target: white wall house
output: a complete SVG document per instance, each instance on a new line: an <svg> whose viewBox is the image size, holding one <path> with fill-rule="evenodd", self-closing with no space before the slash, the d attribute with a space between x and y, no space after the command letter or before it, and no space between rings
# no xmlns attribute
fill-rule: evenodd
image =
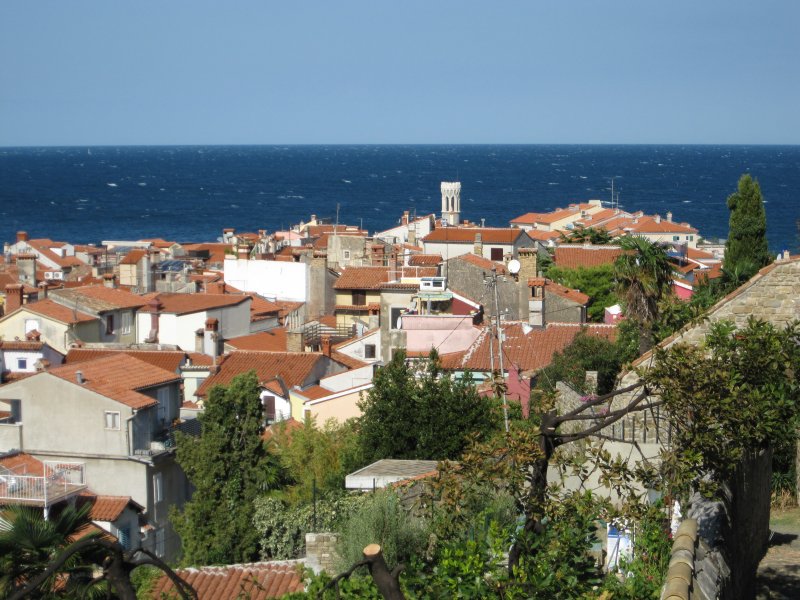
<svg viewBox="0 0 800 600"><path fill-rule="evenodd" d="M310 295L309 288L310 284L309 265L302 262L239 259L234 257L226 257L224 264L224 282L246 292L253 292L270 299L304 302L308 301Z"/></svg>
<svg viewBox="0 0 800 600"><path fill-rule="evenodd" d="M202 350L200 339L208 319L217 319L219 326L218 332L225 339L246 335L250 333L250 297L243 295L215 294L159 294L146 306L137 313L137 342L143 343L156 341L161 344L176 345L187 351Z"/></svg>

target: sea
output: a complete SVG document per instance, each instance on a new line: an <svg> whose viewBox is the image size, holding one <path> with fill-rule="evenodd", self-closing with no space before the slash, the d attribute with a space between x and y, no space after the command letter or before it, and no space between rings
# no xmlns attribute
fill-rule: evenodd
<svg viewBox="0 0 800 600"><path fill-rule="evenodd" d="M80 243L160 237L181 242L218 240L224 227L242 231L279 230L316 216L377 231L395 226L405 209L417 216L441 211L440 181L461 181L462 218L492 226L507 226L510 219L528 212L543 212L590 199L612 201L612 180L615 199L623 210L665 214L671 210L675 221L692 223L706 239L726 238L729 216L726 201L744 172L759 180L767 213L769 246L774 252L797 249L800 212L800 146L622 145L267 145L259 146L178 146L0 147L0 241L14 241L16 231L25 230L31 236Z"/></svg>

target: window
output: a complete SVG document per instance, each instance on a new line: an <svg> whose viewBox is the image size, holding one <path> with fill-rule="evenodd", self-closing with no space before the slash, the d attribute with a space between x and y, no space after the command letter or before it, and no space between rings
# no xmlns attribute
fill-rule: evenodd
<svg viewBox="0 0 800 600"><path fill-rule="evenodd" d="M352 304L356 306L362 306L366 305L366 292L362 290L357 291L352 291Z"/></svg>
<svg viewBox="0 0 800 600"><path fill-rule="evenodd" d="M121 324L121 334L127 334L131 333L132 325L132 313L128 312L122 313Z"/></svg>
<svg viewBox="0 0 800 600"><path fill-rule="evenodd" d="M10 416L6 422L12 424L21 423L21 400L17 399L13 399L6 401L10 406Z"/></svg>
<svg viewBox="0 0 800 600"><path fill-rule="evenodd" d="M365 344L364 348L365 352L365 358L372 359L376 358L376 345L374 344Z"/></svg>
<svg viewBox="0 0 800 600"><path fill-rule="evenodd" d="M344 250L343 252L343 256L344 260L349 260L351 256L351 254L350 250Z"/></svg>
<svg viewBox="0 0 800 600"><path fill-rule="evenodd" d="M131 550L130 530L130 526L125 526L127 527L118 528L117 532L117 536L120 544L127 550Z"/></svg>
<svg viewBox="0 0 800 600"><path fill-rule="evenodd" d="M673 237L673 241L678 241L680 240L680 236L676 236L678 235L674 236Z"/></svg>
<svg viewBox="0 0 800 600"><path fill-rule="evenodd" d="M155 531L155 554L159 557L163 557L165 554L165 533L163 528L160 528Z"/></svg>
<svg viewBox="0 0 800 600"><path fill-rule="evenodd" d="M153 475L153 497L154 503L157 503L163 501L163 479L161 473L157 473Z"/></svg>
<svg viewBox="0 0 800 600"><path fill-rule="evenodd" d="M27 359L25 358L18 358L17 361L17 369L23 371L27 369Z"/></svg>
<svg viewBox="0 0 800 600"><path fill-rule="evenodd" d="M691 236L687 236L686 239L689 241L693 241L693 235L689 235Z"/></svg>
<svg viewBox="0 0 800 600"><path fill-rule="evenodd" d="M25 319L25 332L26 334L34 330L41 331L40 323L38 319Z"/></svg>
<svg viewBox="0 0 800 600"><path fill-rule="evenodd" d="M264 414L265 418L268 422L274 422L276 418L276 407L275 396L264 396L262 400L264 410Z"/></svg>
<svg viewBox="0 0 800 600"><path fill-rule="evenodd" d="M105 419L105 429L116 430L120 430L120 412L114 411L105 411L104 415Z"/></svg>
<svg viewBox="0 0 800 600"><path fill-rule="evenodd" d="M158 411L158 417L162 424L165 422L168 417L169 402L170 396L170 388L165 386L157 389Z"/></svg>
<svg viewBox="0 0 800 600"><path fill-rule="evenodd" d="M113 314L111 315L107 315L106 318L106 334L113 334L114 332L114 318Z"/></svg>
<svg viewBox="0 0 800 600"><path fill-rule="evenodd" d="M491 248L490 253L490 257L492 261L502 261L503 259L503 249L501 248Z"/></svg>

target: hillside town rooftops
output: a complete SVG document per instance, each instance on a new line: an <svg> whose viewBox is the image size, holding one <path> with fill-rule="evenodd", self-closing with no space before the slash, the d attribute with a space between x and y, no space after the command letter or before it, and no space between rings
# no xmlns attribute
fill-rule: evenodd
<svg viewBox="0 0 800 600"><path fill-rule="evenodd" d="M50 298L23 305L19 310L26 310L32 313L66 324L74 324L95 321L97 317L73 308L69 308L53 301Z"/></svg>
<svg viewBox="0 0 800 600"><path fill-rule="evenodd" d="M610 245L573 245L561 244L555 248L554 259L554 263L557 267L570 269L581 268L579 267L588 268L608 264L613 264L618 256L623 252L620 246Z"/></svg>
<svg viewBox="0 0 800 600"><path fill-rule="evenodd" d="M143 310L150 311L150 302L154 299L158 300L159 306L158 311L162 313L170 313L181 315L238 305L252 299L247 295L215 294L204 293L200 294L159 293L155 294L149 294L143 297L148 304Z"/></svg>

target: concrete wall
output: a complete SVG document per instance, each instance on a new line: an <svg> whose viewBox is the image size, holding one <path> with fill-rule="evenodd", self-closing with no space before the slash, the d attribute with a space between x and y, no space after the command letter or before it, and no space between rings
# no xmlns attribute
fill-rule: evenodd
<svg viewBox="0 0 800 600"><path fill-rule="evenodd" d="M383 291L380 296L380 315L381 345L380 354L383 361L388 362L391 358L393 350L399 348L406 349L406 332L401 329L396 329L397 323L391 323L391 308L408 308L411 304L411 298L417 292L408 290L410 291Z"/></svg>
<svg viewBox="0 0 800 600"><path fill-rule="evenodd" d="M544 302L545 318L545 322L582 323L586 321L585 314L585 310L583 306L553 293L548 293L545 287L545 298Z"/></svg>
<svg viewBox="0 0 800 600"><path fill-rule="evenodd" d="M327 420L332 419L341 423L351 418L355 418L361 416L361 411L358 407L358 403L362 397L366 395L372 384L353 389L335 393L326 398L307 402L304 405L304 411L309 411L312 416L314 416L318 424L322 424Z"/></svg>
<svg viewBox="0 0 800 600"><path fill-rule="evenodd" d="M284 261L246 260L226 257L224 264L224 281L242 291L255 292L269 299L306 302L308 298L308 265L301 262L297 263Z"/></svg>
<svg viewBox="0 0 800 600"><path fill-rule="evenodd" d="M495 315L493 294L489 293L483 281L483 276L486 270L462 260L453 260L446 263L444 272L448 279L448 286L472 299L480 302L484 307L485 315L490 316ZM498 303L501 314L507 314L510 320L528 320L527 307L527 296L530 292L525 281L524 287L509 277L498 277L497 287L498 293ZM520 314L520 307L523 303L524 296L525 315Z"/></svg>
<svg viewBox="0 0 800 600"><path fill-rule="evenodd" d="M131 409L85 388L46 373L41 373L24 380L0 387L0 399L21 399L23 424L22 449L29 452L47 451L107 456L128 456L125 426L125 418L133 414ZM120 412L120 429L116 430L105 428L105 411ZM3 452L12 448L0 448Z"/></svg>
<svg viewBox="0 0 800 600"><path fill-rule="evenodd" d="M332 575L337 572L337 566L339 559L336 551L336 547L338 542L338 534L332 533L309 533L305 534L306 550L305 565L317 574L324 571Z"/></svg>
<svg viewBox="0 0 800 600"><path fill-rule="evenodd" d="M76 339L80 339L87 342L99 342L99 322L86 322L77 324L72 330L75 334L68 334L69 325L27 311L24 307L20 310L16 311L0 320L0 337L6 340L13 340L17 338L24 341L26 333L32 329L37 329L41 334L41 340L63 354L67 352L68 344Z"/></svg>
<svg viewBox="0 0 800 600"><path fill-rule="evenodd" d="M250 334L250 299L239 304L195 313L180 315L169 313L159 314L158 339L161 344L177 345L185 351L195 351L197 339L197 330L204 330L207 318L216 318L219 322L219 332L226 339ZM151 321L151 312L138 312L137 318L138 343L144 343L150 333Z"/></svg>
<svg viewBox="0 0 800 600"><path fill-rule="evenodd" d="M365 362L372 363L381 360L380 353L381 346L380 329L337 347L337 350L343 354ZM366 358L365 345L374 345L376 350L374 358Z"/></svg>
<svg viewBox="0 0 800 600"><path fill-rule="evenodd" d="M318 257L309 259L309 290L305 308L304 320L293 325L288 323L289 327L301 325L306 320L314 320L323 315L329 315L333 314L336 295L333 287L338 277L327 268L325 257Z"/></svg>
<svg viewBox="0 0 800 600"><path fill-rule="evenodd" d="M326 377L320 380L320 385L334 392L340 391L363 385L372 381L374 370L372 364L364 367L353 369L337 374Z"/></svg>
<svg viewBox="0 0 800 600"><path fill-rule="evenodd" d="M436 348L440 354L466 350L477 338L481 330L473 326L473 317L469 315L405 315L402 320L402 327L406 334L406 343L408 352L427 352L432 348Z"/></svg>

